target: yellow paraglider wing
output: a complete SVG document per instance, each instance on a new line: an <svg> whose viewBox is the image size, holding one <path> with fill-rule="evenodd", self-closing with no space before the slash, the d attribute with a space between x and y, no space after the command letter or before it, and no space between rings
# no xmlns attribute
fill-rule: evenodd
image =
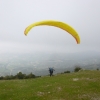
<svg viewBox="0 0 100 100"><path fill-rule="evenodd" d="M30 25L25 29L24 34L27 35L28 33L33 27L43 25L54 26L60 28L64 30L73 36L76 40L77 44L81 43L80 42L80 38L77 32L69 25L65 23L58 21L51 20L47 20L45 21L41 21L34 23Z"/></svg>

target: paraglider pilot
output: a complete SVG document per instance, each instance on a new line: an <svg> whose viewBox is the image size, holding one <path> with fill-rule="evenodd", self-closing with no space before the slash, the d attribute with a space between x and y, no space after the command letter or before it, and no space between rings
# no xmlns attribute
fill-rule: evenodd
<svg viewBox="0 0 100 100"><path fill-rule="evenodd" d="M52 68L49 68L49 72L51 77L53 75L53 71L56 71Z"/></svg>

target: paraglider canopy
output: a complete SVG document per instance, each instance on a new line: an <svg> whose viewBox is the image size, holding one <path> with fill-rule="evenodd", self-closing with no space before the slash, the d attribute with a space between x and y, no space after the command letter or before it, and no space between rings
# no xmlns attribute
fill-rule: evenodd
<svg viewBox="0 0 100 100"><path fill-rule="evenodd" d="M27 35L30 30L34 27L36 26L45 25L52 26L60 28L64 30L68 33L72 35L75 39L78 45L80 42L80 38L77 32L69 25L65 23L59 21L51 20L44 20L46 21L41 21L34 23L30 25L25 29L24 34Z"/></svg>

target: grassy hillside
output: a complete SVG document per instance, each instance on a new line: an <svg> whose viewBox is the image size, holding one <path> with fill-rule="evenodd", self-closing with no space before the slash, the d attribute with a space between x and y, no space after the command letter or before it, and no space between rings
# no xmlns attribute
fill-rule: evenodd
<svg viewBox="0 0 100 100"><path fill-rule="evenodd" d="M16 80L1 80L0 83L0 100L100 100L100 71L79 71L81 72L66 74L62 74L56 75L52 77L47 76L34 79Z"/></svg>

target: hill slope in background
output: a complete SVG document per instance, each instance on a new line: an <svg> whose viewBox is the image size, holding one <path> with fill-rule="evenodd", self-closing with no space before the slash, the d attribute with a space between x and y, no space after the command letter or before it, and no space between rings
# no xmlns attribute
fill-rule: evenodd
<svg viewBox="0 0 100 100"><path fill-rule="evenodd" d="M33 53L15 54L12 53L8 54L0 54L0 75L6 75L15 74L19 72L20 71L24 73L29 74L31 72L35 74L36 75L47 75L48 73L48 68L50 67L54 67L56 71L54 72L57 73L62 72L68 70L73 71L75 66L78 65L82 67L82 68L89 69L93 69L100 68L100 54L99 52L95 52L89 51L90 52L86 52L70 53L50 53L44 52L46 53L41 52L43 53L37 52Z"/></svg>

